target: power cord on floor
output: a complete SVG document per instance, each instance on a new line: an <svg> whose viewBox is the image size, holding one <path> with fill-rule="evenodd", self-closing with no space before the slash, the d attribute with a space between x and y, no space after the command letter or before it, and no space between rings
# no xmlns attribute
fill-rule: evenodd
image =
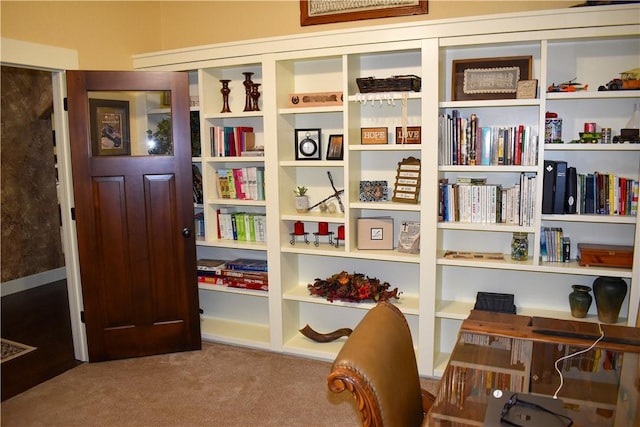
<svg viewBox="0 0 640 427"><path fill-rule="evenodd" d="M559 362L570 358L580 354L586 353L592 349L603 339L605 335L600 323L598 321L598 326L600 333L600 337L597 339L587 348L573 353L562 357L556 360L555 365L555 369L558 373L560 378L560 383L553 396L554 399L557 399L558 394L563 387L564 381L562 373L558 366Z"/></svg>

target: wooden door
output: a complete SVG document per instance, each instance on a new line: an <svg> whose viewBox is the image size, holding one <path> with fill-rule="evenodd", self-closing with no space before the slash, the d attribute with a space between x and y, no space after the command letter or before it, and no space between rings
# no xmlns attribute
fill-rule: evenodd
<svg viewBox="0 0 640 427"><path fill-rule="evenodd" d="M89 361L99 361L201 349L196 269L189 118L188 76L183 73L143 72L67 71L68 106L78 248Z"/></svg>

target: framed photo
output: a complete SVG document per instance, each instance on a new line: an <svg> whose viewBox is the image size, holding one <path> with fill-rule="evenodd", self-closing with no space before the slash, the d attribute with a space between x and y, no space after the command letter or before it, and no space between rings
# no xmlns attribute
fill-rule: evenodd
<svg viewBox="0 0 640 427"><path fill-rule="evenodd" d="M363 0L356 2L348 0L300 0L300 25L303 26L369 19L409 15L428 14L428 0L397 0L390 2L387 0Z"/></svg>
<svg viewBox="0 0 640 427"><path fill-rule="evenodd" d="M368 127L366 128L361 128L361 144L365 145L370 144L387 144L388 142L387 127Z"/></svg>
<svg viewBox="0 0 640 427"><path fill-rule="evenodd" d="M516 96L517 99L535 99L537 96L537 91L538 79L532 79L530 80L520 80L517 85L517 89Z"/></svg>
<svg viewBox="0 0 640 427"><path fill-rule="evenodd" d="M452 90L451 97L452 101L468 100L515 99L517 94L518 82L522 80L529 80L531 76L532 56L514 56L512 57L503 57L474 59L454 60L452 64Z"/></svg>
<svg viewBox="0 0 640 427"><path fill-rule="evenodd" d="M89 99L91 143L92 149L92 155L97 156L130 155L130 134L129 101Z"/></svg>
<svg viewBox="0 0 640 427"><path fill-rule="evenodd" d="M326 156L326 160L343 160L343 135L330 135L328 143L327 151Z"/></svg>
<svg viewBox="0 0 640 427"><path fill-rule="evenodd" d="M407 135L403 135L403 127L396 127L396 144L421 144L421 126L406 126Z"/></svg>
<svg viewBox="0 0 640 427"><path fill-rule="evenodd" d="M321 129L295 129L295 156L296 160L321 160Z"/></svg>
<svg viewBox="0 0 640 427"><path fill-rule="evenodd" d="M388 200L388 181L379 180L377 181L360 181L359 188L359 200L362 202L383 202Z"/></svg>

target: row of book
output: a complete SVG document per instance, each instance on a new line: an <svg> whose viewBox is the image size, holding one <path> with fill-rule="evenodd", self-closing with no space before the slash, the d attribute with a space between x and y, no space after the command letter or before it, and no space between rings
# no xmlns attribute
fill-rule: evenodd
<svg viewBox="0 0 640 427"><path fill-rule="evenodd" d="M231 261L207 259L199 259L197 262L197 274L198 282L202 283L232 287L268 291L268 273L267 262L263 260L243 258L239 258Z"/></svg>
<svg viewBox="0 0 640 427"><path fill-rule="evenodd" d="M534 224L535 210L536 176L521 173L519 182L510 187L486 183L486 178L470 178L458 177L455 183L449 183L447 178L439 181L439 221L446 222L478 223L485 224L503 223L527 226Z"/></svg>
<svg viewBox="0 0 640 427"><path fill-rule="evenodd" d="M216 209L218 239L251 242L266 242L267 236L266 215L262 213L241 212L235 211L235 208L228 207Z"/></svg>
<svg viewBox="0 0 640 427"><path fill-rule="evenodd" d="M609 173L596 172L584 174L578 173L576 168L568 165L566 161L545 160L543 187L542 214L590 214L632 216L636 216L638 211L639 181Z"/></svg>
<svg viewBox="0 0 640 427"><path fill-rule="evenodd" d="M542 227L542 231L540 235L540 253L541 261L546 262L570 262L570 238L564 235L562 227Z"/></svg>
<svg viewBox="0 0 640 427"><path fill-rule="evenodd" d="M223 168L215 170L215 181L218 198L248 200L265 200L264 167L241 167L237 168Z"/></svg>
<svg viewBox="0 0 640 427"><path fill-rule="evenodd" d="M527 165L532 166L537 164L538 138L528 125L504 126L480 126L478 116L473 114L468 118L461 116L458 110L453 110L451 114L440 114L439 119L439 165Z"/></svg>
<svg viewBox="0 0 640 427"><path fill-rule="evenodd" d="M255 135L253 127L242 126L240 127L218 126L213 126L210 128L211 148L211 152L214 157L260 156L264 156L264 152L263 147L256 147L255 142Z"/></svg>

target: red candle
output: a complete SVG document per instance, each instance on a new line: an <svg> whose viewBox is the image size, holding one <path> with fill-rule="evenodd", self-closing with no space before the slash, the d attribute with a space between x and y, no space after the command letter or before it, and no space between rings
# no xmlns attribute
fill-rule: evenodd
<svg viewBox="0 0 640 427"><path fill-rule="evenodd" d="M297 235L304 235L304 223L300 221L297 221L294 225L294 234Z"/></svg>
<svg viewBox="0 0 640 427"><path fill-rule="evenodd" d="M321 235L328 235L328 223L326 222L319 222L318 225L318 234Z"/></svg>
<svg viewBox="0 0 640 427"><path fill-rule="evenodd" d="M338 225L338 239L343 240L345 239L345 232L344 225L340 225L339 227Z"/></svg>

